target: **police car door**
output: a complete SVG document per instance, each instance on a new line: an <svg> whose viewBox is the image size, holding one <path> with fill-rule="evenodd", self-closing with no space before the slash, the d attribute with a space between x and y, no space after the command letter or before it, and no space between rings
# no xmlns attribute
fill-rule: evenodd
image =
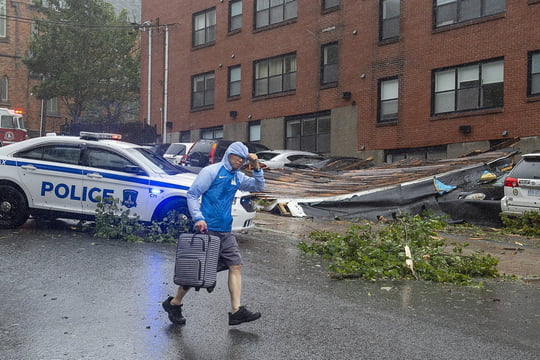
<svg viewBox="0 0 540 360"><path fill-rule="evenodd" d="M82 203L84 213L90 214L94 214L97 208L97 204L101 199L110 198L115 199L122 211L129 210L130 216L138 215L144 221L145 216L147 196L143 196L149 193L149 179L147 175L141 172L140 167L125 156L110 149L94 147L89 144L84 150L82 154L83 164L87 166L83 169L83 188L86 189L87 195Z"/></svg>
<svg viewBox="0 0 540 360"><path fill-rule="evenodd" d="M77 213L81 213L82 169L79 163L81 150L79 144L43 144L16 154L18 169L21 181L21 186L26 187L32 197L31 207L41 210Z"/></svg>

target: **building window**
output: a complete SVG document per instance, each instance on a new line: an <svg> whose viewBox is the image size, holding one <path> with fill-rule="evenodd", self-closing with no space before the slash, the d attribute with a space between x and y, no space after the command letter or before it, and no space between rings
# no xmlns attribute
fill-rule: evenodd
<svg viewBox="0 0 540 360"><path fill-rule="evenodd" d="M323 10L327 10L339 7L340 1L341 0L323 0Z"/></svg>
<svg viewBox="0 0 540 360"><path fill-rule="evenodd" d="M259 142L261 139L261 126L260 121L256 121L249 123L249 141L252 142Z"/></svg>
<svg viewBox="0 0 540 360"><path fill-rule="evenodd" d="M208 128L204 129L201 129L201 138L204 139L222 139L223 137L223 129L222 125L217 127Z"/></svg>
<svg viewBox="0 0 540 360"><path fill-rule="evenodd" d="M254 62L254 96L262 96L291 91L296 89L296 54L289 54L261 60Z"/></svg>
<svg viewBox="0 0 540 360"><path fill-rule="evenodd" d="M231 97L238 96L240 95L241 87L241 67L242 66L239 65L235 66L229 67L228 77L229 81L228 90L228 96Z"/></svg>
<svg viewBox="0 0 540 360"><path fill-rule="evenodd" d="M55 97L48 100L47 101L47 114L49 114L53 115L58 114L58 99L59 98Z"/></svg>
<svg viewBox="0 0 540 360"><path fill-rule="evenodd" d="M322 46L321 51L321 85L335 84L338 80L338 43L330 43Z"/></svg>
<svg viewBox="0 0 540 360"><path fill-rule="evenodd" d="M400 0L382 0L380 3L380 24L379 39L384 40L399 37L400 33Z"/></svg>
<svg viewBox="0 0 540 360"><path fill-rule="evenodd" d="M63 0L58 1L58 4L49 4L51 3L47 0L39 0L35 1L36 0L30 2L36 3L41 6L50 8L54 9L58 9L65 8L65 1Z"/></svg>
<svg viewBox="0 0 540 360"><path fill-rule="evenodd" d="M181 131L179 137L179 142L188 143L192 142L191 139L191 134L189 130L185 130L187 131ZM186 149L186 154L188 150L189 152L189 149Z"/></svg>
<svg viewBox="0 0 540 360"><path fill-rule="evenodd" d="M234 0L229 3L229 32L241 29L242 25L242 1L240 0Z"/></svg>
<svg viewBox="0 0 540 360"><path fill-rule="evenodd" d="M256 0L255 9L256 16L255 21L255 28L260 28L286 21L297 17L297 0Z"/></svg>
<svg viewBox="0 0 540 360"><path fill-rule="evenodd" d="M192 39L193 46L198 46L211 43L215 41L216 31L216 12L215 8L211 8L195 14L193 16L193 41Z"/></svg>
<svg viewBox="0 0 540 360"><path fill-rule="evenodd" d="M0 38L5 38L7 35L7 19L6 14L7 16L6 9L6 0L0 0Z"/></svg>
<svg viewBox="0 0 540 360"><path fill-rule="evenodd" d="M540 50L533 52L529 53L529 61L528 92L528 96L540 96Z"/></svg>
<svg viewBox="0 0 540 360"><path fill-rule="evenodd" d="M447 158L447 149L445 145L439 145L441 146L436 146L416 148L385 150L385 163L391 163L407 159L426 160L430 161L433 160L439 160Z"/></svg>
<svg viewBox="0 0 540 360"><path fill-rule="evenodd" d="M9 96L9 80L7 76L3 76L0 81L0 101L3 103L7 103L9 99L8 94Z"/></svg>
<svg viewBox="0 0 540 360"><path fill-rule="evenodd" d="M207 72L209 73L199 74L192 77L192 109L203 107L210 106L214 104L214 90L215 92L214 79L215 77L214 72Z"/></svg>
<svg viewBox="0 0 540 360"><path fill-rule="evenodd" d="M506 0L434 0L435 21L436 27L444 26L484 17L504 12Z"/></svg>
<svg viewBox="0 0 540 360"><path fill-rule="evenodd" d="M434 71L434 88L433 97L434 101L433 108L433 113L437 114L499 107L503 106L504 90L503 92L504 64L503 60L493 60L484 62L464 65L452 68L448 68Z"/></svg>
<svg viewBox="0 0 540 360"><path fill-rule="evenodd" d="M322 153L330 153L330 114L329 110L324 112L296 117L286 118L286 149L308 151Z"/></svg>
<svg viewBox="0 0 540 360"><path fill-rule="evenodd" d="M398 120L398 110L399 88L399 82L397 76L392 78L384 79L379 80L379 102L378 119L378 123L394 122Z"/></svg>

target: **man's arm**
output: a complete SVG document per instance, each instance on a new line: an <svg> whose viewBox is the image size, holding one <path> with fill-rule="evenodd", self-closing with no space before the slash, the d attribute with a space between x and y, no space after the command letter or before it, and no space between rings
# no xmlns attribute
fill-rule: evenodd
<svg viewBox="0 0 540 360"><path fill-rule="evenodd" d="M188 207L191 217L195 224L196 230L202 232L206 230L206 225L205 218L200 209L201 206L200 199L204 193L208 190L212 183L215 177L208 167L202 169L191 186L187 193L187 203ZM201 221L205 224L200 223ZM199 223L199 226L196 225Z"/></svg>
<svg viewBox="0 0 540 360"><path fill-rule="evenodd" d="M246 176L246 175L240 172L241 176L241 183L240 190L254 192L259 192L263 190L265 185L264 173L259 164L257 155L252 153L248 154L248 160L253 170L253 177Z"/></svg>

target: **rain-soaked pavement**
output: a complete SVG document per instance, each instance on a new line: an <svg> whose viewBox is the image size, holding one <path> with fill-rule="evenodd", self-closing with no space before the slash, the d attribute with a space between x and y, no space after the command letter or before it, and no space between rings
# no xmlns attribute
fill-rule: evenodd
<svg viewBox="0 0 540 360"><path fill-rule="evenodd" d="M137 244L103 240L59 226L43 226L30 221L21 230L0 230L0 359L306 359L540 359L540 286L511 282L489 283L482 289L417 282L368 282L359 280L335 281L326 277L324 266L316 259L303 256L295 247L296 240L268 232L255 232L239 237L244 257L244 303L264 314L260 320L235 327L227 326L228 296L225 273L220 273L216 290L211 295L204 291L189 293L185 303L186 327L172 326L161 308L161 301L176 290L171 280L174 263L174 246L166 244Z"/></svg>

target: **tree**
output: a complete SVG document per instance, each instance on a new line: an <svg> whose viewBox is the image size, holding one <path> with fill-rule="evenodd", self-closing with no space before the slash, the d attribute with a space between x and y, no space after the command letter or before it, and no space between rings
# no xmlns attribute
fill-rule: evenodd
<svg viewBox="0 0 540 360"><path fill-rule="evenodd" d="M116 16L112 5L102 0L49 0L46 7L41 1L34 0L41 14L35 21L36 26L29 45L29 55L23 61L32 73L41 75L43 80L31 90L38 98L47 99L58 97L67 105L71 117L77 122L85 111L97 106L102 106L97 110L112 121L118 120L120 112L127 106L138 100L139 84L139 51L137 47L137 33L129 22L125 10Z"/></svg>

